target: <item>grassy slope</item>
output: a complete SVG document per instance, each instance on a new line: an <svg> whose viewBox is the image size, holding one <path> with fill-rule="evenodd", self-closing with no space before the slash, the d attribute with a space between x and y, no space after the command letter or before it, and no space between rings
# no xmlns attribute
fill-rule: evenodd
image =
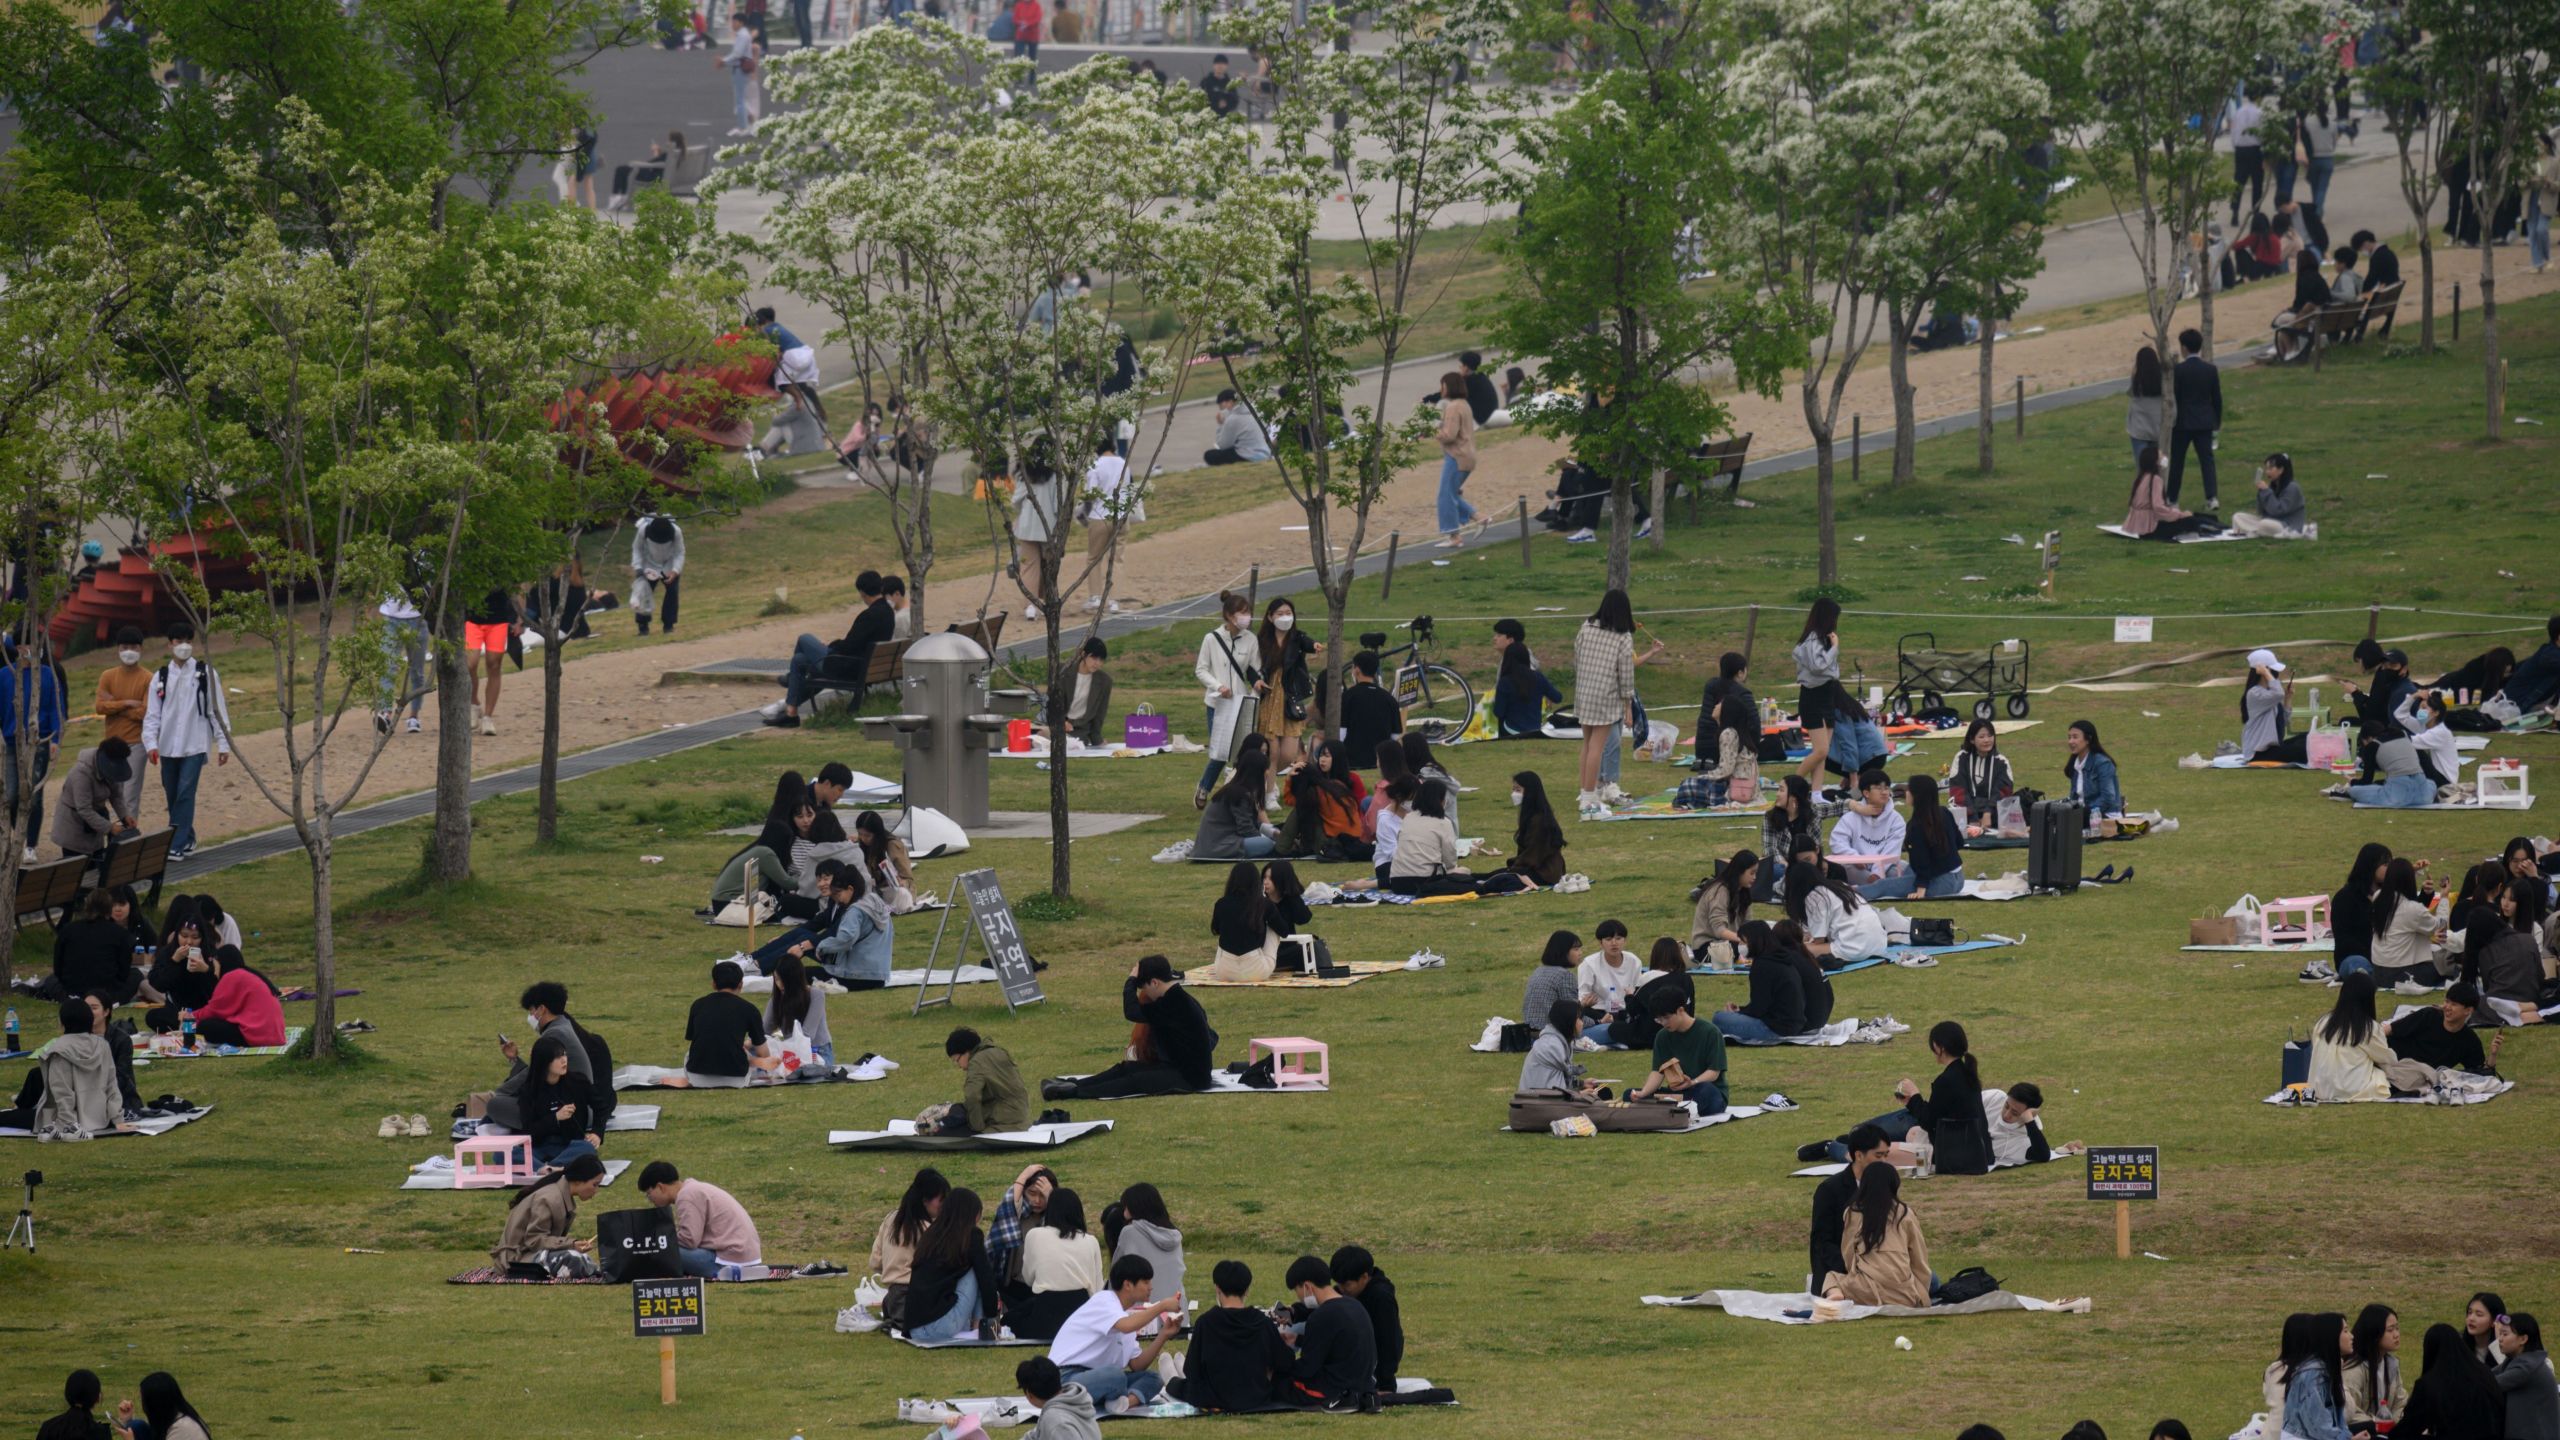
<svg viewBox="0 0 2560 1440"><path fill-rule="evenodd" d="M2138 1215L2137 1246L2169 1258L2121 1266L2072 1166L1914 1188L1940 1270L1979 1262L2029 1293L2095 1295L2094 1315L1782 1330L1700 1313L1639 1310L1639 1293L1795 1282L1809 1185L1786 1177L1794 1144L1888 1108L1892 1081L1928 1068L1910 1037L1882 1049L1737 1052L1737 1092L1787 1091L1806 1111L1678 1139L1609 1138L1577 1146L1494 1133L1517 1061L1464 1050L1487 1014L1510 1014L1546 930L1623 917L1641 940L1686 926L1685 885L1749 831L1716 823L1573 828L1571 861L1600 881L1591 894L1321 919L1340 956L1390 960L1428 943L1451 967L1334 992L1202 992L1223 1035L1311 1034L1330 1040L1344 1089L1326 1098L1173 1099L1080 1108L1123 1129L1050 1157L1092 1204L1141 1178L1166 1189L1195 1262L1244 1257L1271 1294L1287 1257L1354 1239L1381 1253L1404 1295L1412 1371L1459 1388L1470 1409L1373 1421L1416 1436L1595 1432L1787 1436L1834 1429L1942 1437L1972 1419L2050 1435L2084 1413L2132 1434L2163 1414L2219 1435L2245 1417L2283 1312L2389 1300L2413 1328L2452 1315L2475 1286L2550 1309L2560 1224L2513 1189L2548 1146L2552 1036L2525 1034L2506 1054L2524 1089L2482 1110L2267 1110L2277 1047L2325 1006L2280 960L2178 954L2183 919L2256 894L2324 892L2367 837L2449 864L2546 822L2344 812L2303 776L2179 772L2173 758L2234 731L2229 689L2046 699L2010 751L2028 779L2050 784L2064 718L2097 718L2139 803L2181 815L2179 834L2090 854L2141 868L2134 886L2004 908L1947 907L1963 927L2026 933L2024 948L1842 980L1842 1011L1966 1021L1993 1081L2043 1081L2055 1138L2163 1145L2166 1198ZM445 898L400 889L420 836L410 828L340 846L341 937L376 1063L334 1079L249 1060L151 1067L144 1088L221 1102L224 1113L162 1140L13 1152L47 1171L44 1255L17 1259L2 1397L18 1415L44 1414L62 1369L98 1365L116 1394L165 1364L231 1435L287 1434L327 1423L387 1436L520 1427L530 1398L547 1433L683 1435L884 1432L897 1395L1002 1392L1018 1354L937 1356L828 1332L848 1284L717 1291L710 1338L684 1343L684 1406L662 1413L617 1292L447 1289L496 1234L500 1197L395 1193L401 1167L436 1147L371 1138L384 1110L440 1112L497 1075L490 1032L516 1033L519 985L557 975L625 1059L668 1059L716 939L685 915L779 764L894 764L852 736L740 741L570 786L563 846L534 853L529 798L482 806L478 884ZM2386 362L2366 352L2327 373L2233 376L2230 456L2292 445L2325 535L2319 545L2153 550L2098 538L2123 486L2113 405L2042 419L1992 482L1970 477L1970 443L1926 448L1920 485L1844 496L1844 569L1871 609L2007 609L2013 618L1938 626L1948 644L2034 635L2041 681L2214 644L2361 634L2355 618L2162 622L2160 644L2134 651L1990 593L2025 585L2032 561L1996 537L2049 525L2071 537L2061 591L2074 614L2228 612L2385 600L2500 612L2549 602L2497 572L2542 579L2559 528L2543 431L2494 451L2472 443L2473 360ZM1075 849L1084 918L1026 927L1054 999L1010 1019L982 992L921 1021L884 996L836 1002L838 1045L904 1061L890 1082L774 1097L669 1097L662 1130L611 1147L636 1161L663 1155L742 1194L778 1257L860 1261L872 1226L914 1165L823 1150L823 1130L911 1113L954 1089L938 1040L955 1018L988 1027L1037 1075L1103 1064L1120 1037L1115 978L1148 949L1202 959L1215 870L1150 866L1149 854L1190 829L1183 761L1084 766L1076 803L1167 818ZM1793 591L1811 579L1806 485L1790 480L1639 559L1638 603L1652 609L1769 600L1762 670L1775 671ZM1508 550L1402 574L1391 604L1361 594L1354 614L1484 615L1562 605L1532 633L1553 657L1598 584L1598 550L1543 546L1525 578ZM251 922L253 954L290 979L307 944L301 867L280 862L223 875L217 893ZM1563 745L1456 750L1467 832L1501 836L1503 775L1524 765L1571 789ZM2560 310L2512 311L2517 414L2560 413ZM1739 626L1726 615L1655 622L1673 652L1646 681L1658 704L1680 703ZM1188 635L1123 646L1122 693L1187 714ZM984 845L1016 899L1046 883L1045 843ZM1898 621L1852 618L1846 648L1876 672ZM942 1168L992 1196L1018 1162L964 1154ZM1046 776L1000 764L996 804L1037 806ZM2422 668L2471 654L2469 640L2418 647ZM1481 674L1480 624L1450 624ZM2296 654L2317 669L2344 665L2344 644ZM2461 625L2387 617L2385 633Z"/></svg>

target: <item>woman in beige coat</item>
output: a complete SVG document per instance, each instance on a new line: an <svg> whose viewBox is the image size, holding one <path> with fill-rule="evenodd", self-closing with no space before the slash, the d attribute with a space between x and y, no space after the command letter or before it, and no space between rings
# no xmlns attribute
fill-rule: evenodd
<svg viewBox="0 0 2560 1440"><path fill-rule="evenodd" d="M1868 1165L1845 1217L1841 1251L1848 1270L1823 1277L1825 1296L1862 1305L1895 1305L1924 1308L1930 1304L1931 1269L1920 1227L1913 1212L1898 1199L1899 1173L1891 1164Z"/></svg>
<svg viewBox="0 0 2560 1440"><path fill-rule="evenodd" d="M1462 498L1462 486L1477 464L1475 419L1466 397L1465 377L1459 372L1448 372L1440 379L1440 422L1436 437L1443 455L1436 515L1444 536L1439 548L1458 548L1461 544L1460 533L1476 518L1476 510Z"/></svg>

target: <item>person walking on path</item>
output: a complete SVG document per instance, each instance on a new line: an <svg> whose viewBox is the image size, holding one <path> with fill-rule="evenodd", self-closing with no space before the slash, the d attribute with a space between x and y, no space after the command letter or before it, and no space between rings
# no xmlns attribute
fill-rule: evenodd
<svg viewBox="0 0 2560 1440"><path fill-rule="evenodd" d="M2173 370L2174 409L2168 477L2162 499L2175 506L2180 494L2187 451L2195 448L2205 493L2205 511L2219 513L2219 502L2214 448L2224 409L2218 368L2202 354L2204 342L2201 331L2190 327L2180 333L2179 340L2183 355Z"/></svg>
<svg viewBox="0 0 2560 1440"><path fill-rule="evenodd" d="M755 115L751 102L757 67L755 40L743 11L732 11L729 48L713 63L729 72L736 125L726 133L731 137L752 137L755 132Z"/></svg>
<svg viewBox="0 0 2560 1440"><path fill-rule="evenodd" d="M173 835L168 855L173 862L190 856L196 844L194 821L198 782L210 752L216 765L227 765L231 758L227 704L221 676L208 662L194 658L195 629L184 621L170 625L168 659L156 673L150 687L141 735L147 762L159 767Z"/></svg>
<svg viewBox="0 0 2560 1440"><path fill-rule="evenodd" d="M1445 535L1438 548L1458 548L1462 543L1460 532L1476 519L1475 508L1463 499L1464 482L1477 466L1476 423L1468 401L1465 377L1454 370L1443 375L1440 384L1441 418L1436 438L1443 455L1438 496L1438 522Z"/></svg>
<svg viewBox="0 0 2560 1440"><path fill-rule="evenodd" d="M104 739L121 739L133 752L141 752L143 722L147 712L152 673L141 665L143 635L137 627L123 626L116 632L117 663L100 673L93 707L104 723ZM122 786L123 812L138 822L141 812L143 765L128 761L128 776Z"/></svg>

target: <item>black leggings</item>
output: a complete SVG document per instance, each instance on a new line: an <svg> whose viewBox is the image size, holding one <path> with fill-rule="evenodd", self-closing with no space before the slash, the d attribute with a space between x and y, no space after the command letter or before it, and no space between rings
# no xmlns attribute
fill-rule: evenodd
<svg viewBox="0 0 2560 1440"><path fill-rule="evenodd" d="M2277 762L2300 765L2308 763L2307 752L2307 734L2288 737L2265 747L2249 758L2253 761Z"/></svg>
<svg viewBox="0 0 2560 1440"><path fill-rule="evenodd" d="M1137 1097L1188 1092L1191 1088L1176 1067L1159 1062L1125 1061L1075 1082L1071 1098L1088 1100Z"/></svg>

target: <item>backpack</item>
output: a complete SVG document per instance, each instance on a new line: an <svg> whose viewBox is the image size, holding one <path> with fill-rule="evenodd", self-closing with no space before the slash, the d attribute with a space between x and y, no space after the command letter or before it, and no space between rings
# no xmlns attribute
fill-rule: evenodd
<svg viewBox="0 0 2560 1440"><path fill-rule="evenodd" d="M2000 1290L2002 1282L1980 1266L1969 1266L1942 1281L1932 1293L1931 1300L1932 1305L1954 1305L1980 1298Z"/></svg>

